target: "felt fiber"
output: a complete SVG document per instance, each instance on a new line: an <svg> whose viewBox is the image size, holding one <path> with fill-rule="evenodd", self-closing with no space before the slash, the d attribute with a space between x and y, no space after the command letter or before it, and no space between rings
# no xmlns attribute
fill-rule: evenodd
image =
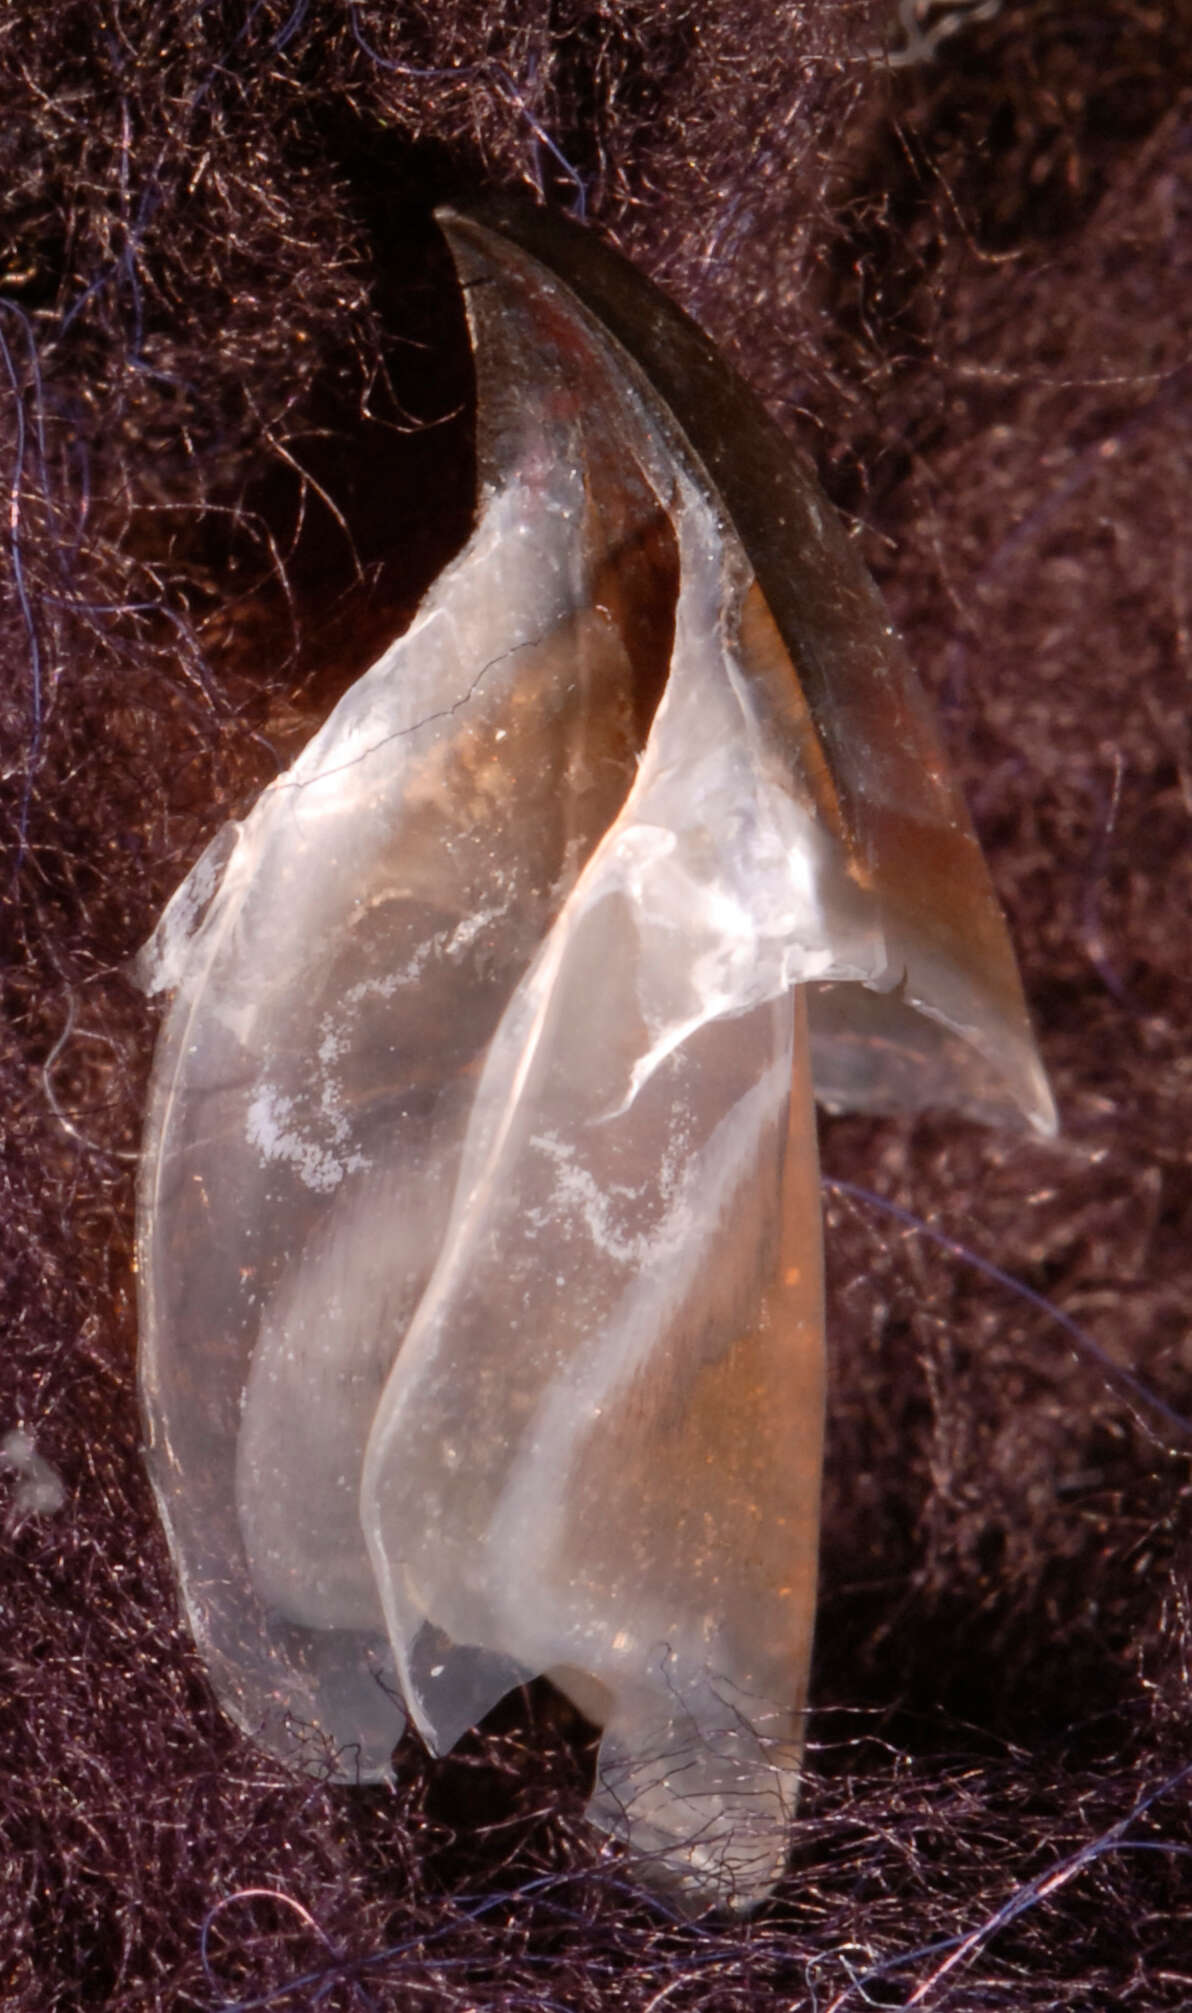
<svg viewBox="0 0 1192 2013"><path fill-rule="evenodd" d="M1192 1992L1188 1857L1192 1390L1189 745L1192 12L1184 0L877 6L838 0L387 4L77 0L48 9L15 0L0 26L3 769L5 1347L1 1361L0 2001L16 2013L90 2007L674 2008L1177 2009ZM935 700L1012 926L1064 1130L1050 1145L943 1119L823 1122L832 1361L822 1585L805 1785L788 1878L751 1923L671 1921L582 1822L593 1737L546 1685L512 1697L445 1762L403 1743L394 1789L360 1791L284 1774L223 1721L183 1626L138 1447L131 1244L133 1176L156 1015L127 975L166 898L222 820L244 808L410 613L471 522L470 370L458 298L430 207L490 187L536 187L610 234L726 346L849 517Z"/></svg>

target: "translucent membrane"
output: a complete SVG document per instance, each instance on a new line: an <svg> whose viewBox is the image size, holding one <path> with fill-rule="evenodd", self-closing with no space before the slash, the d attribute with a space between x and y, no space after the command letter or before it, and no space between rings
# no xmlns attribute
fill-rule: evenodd
<svg viewBox="0 0 1192 2013"><path fill-rule="evenodd" d="M514 1684L545 1671L604 1729L592 1817L631 1845L641 1874L691 1905L753 1906L781 1871L796 1787L814 1608L824 1379L813 1083L832 1104L940 1103L1050 1129L1054 1119L1000 915L916 683L834 517L754 403L690 324L594 240L519 212L493 224L446 216L477 352L482 491L477 530L400 640L351 689L297 761L204 856L165 914L143 962L148 985L173 993L158 1050L141 1188L142 1388L153 1478L196 1640L228 1712L277 1753L363 1780L385 1775L407 1714L440 1753Z"/></svg>

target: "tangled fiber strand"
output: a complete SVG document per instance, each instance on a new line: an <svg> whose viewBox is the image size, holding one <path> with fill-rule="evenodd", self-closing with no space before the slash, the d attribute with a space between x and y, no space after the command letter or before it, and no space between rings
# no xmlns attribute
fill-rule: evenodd
<svg viewBox="0 0 1192 2013"><path fill-rule="evenodd" d="M1029 1L920 10L912 61L906 9L825 1L448 0L433 8L370 0L78 0L50 9L15 0L0 22L5 265L0 273L1 892L6 938L0 1177L6 1347L0 1365L0 1591L5 1627L0 1712L0 2001L15 2013L251 2006L705 2011L923 2005L958 2013L1184 2008L1192 1991L1187 1896L1191 1497L1185 1441L1085 1353L1058 1346L1051 1308L1182 1420L1192 1409L1189 617L1192 18L1185 3ZM945 1119L826 1122L833 1384L821 1610L807 1780L788 1880L752 1923L683 1925L640 1895L582 1822L592 1736L545 1685L511 1699L442 1763L405 1744L389 1791L288 1778L222 1721L184 1631L140 1462L133 1371L131 1189L153 1023L124 970L184 870L399 626L469 527L471 378L457 297L428 210L492 182L538 188L612 232L733 351L854 523L938 702L1013 927L1065 1127L1058 1145L1022 1144ZM945 1233L944 1244L877 1216L858 1189Z"/></svg>

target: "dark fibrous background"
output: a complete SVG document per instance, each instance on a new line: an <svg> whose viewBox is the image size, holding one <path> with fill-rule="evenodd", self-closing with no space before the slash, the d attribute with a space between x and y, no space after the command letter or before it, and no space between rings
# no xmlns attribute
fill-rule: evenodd
<svg viewBox="0 0 1192 2013"><path fill-rule="evenodd" d="M901 9L836 0L223 0L12 0L0 17L0 537L2 541L3 1309L0 1439L19 1426L62 1478L63 1503L34 1505L19 1466L0 1465L0 2003L14 2012L244 2005L464 2009L1035 2009L1185 2008L1192 1999L1189 1830L1192 1488L1189 630L1192 596L1192 12L1178 0L1024 0ZM126 966L202 844L260 788L407 617L471 520L470 371L460 309L431 206L495 186L529 186L588 216L675 294L736 358L849 518L935 697L1011 922L1064 1130L1047 1145L951 1122L825 1121L832 1383L822 1596L806 1784L788 1879L750 1924L680 1924L634 1891L619 1857L582 1823L592 1736L546 1685L514 1697L445 1763L404 1744L393 1789L356 1792L288 1778L223 1722L182 1625L138 1447L131 1247L134 1166L155 1020Z"/></svg>

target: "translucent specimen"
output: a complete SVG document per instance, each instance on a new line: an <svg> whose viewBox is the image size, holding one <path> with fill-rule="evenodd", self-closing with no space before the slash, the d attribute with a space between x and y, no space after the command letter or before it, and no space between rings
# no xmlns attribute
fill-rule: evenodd
<svg viewBox="0 0 1192 2013"><path fill-rule="evenodd" d="M362 1780L384 1776L407 1714L440 1753L514 1684L545 1671L604 1729L592 1817L631 1845L641 1874L691 1904L755 1905L781 1871L797 1780L815 1595L823 1368L819 1211L812 1089L835 1107L939 1103L1049 1131L1055 1121L1001 917L917 684L836 518L756 403L690 322L597 241L538 212L442 218L466 297L477 362L481 492L476 530L403 635L359 681L242 825L221 832L170 905L144 958L147 984L173 993L156 1061L140 1198L141 1372L150 1466L192 1629L223 1704L244 1729L279 1753Z"/></svg>

